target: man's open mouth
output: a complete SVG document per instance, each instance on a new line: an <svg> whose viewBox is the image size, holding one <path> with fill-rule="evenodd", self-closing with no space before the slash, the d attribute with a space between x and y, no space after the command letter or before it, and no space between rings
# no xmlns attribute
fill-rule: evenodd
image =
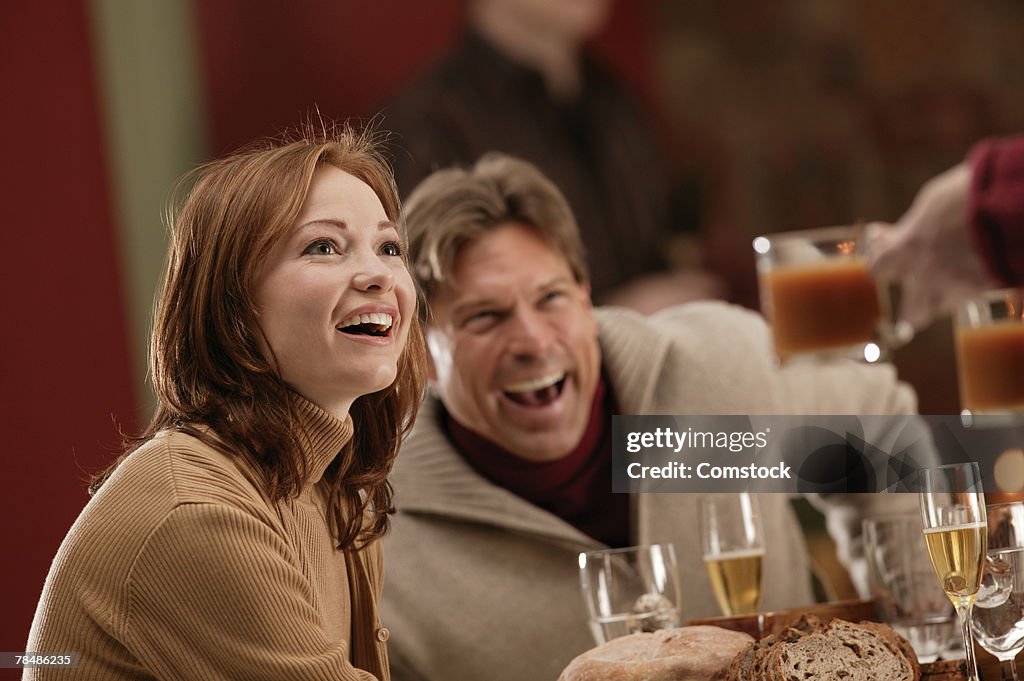
<svg viewBox="0 0 1024 681"><path fill-rule="evenodd" d="M540 377L504 386L502 390L503 394L512 401L525 406L536 407L545 406L555 401L561 394L564 388L567 375L565 370Z"/></svg>
<svg viewBox="0 0 1024 681"><path fill-rule="evenodd" d="M392 315L385 313L356 314L344 321L335 328L340 332L352 335L367 335L377 337L384 337L389 335L393 322Z"/></svg>

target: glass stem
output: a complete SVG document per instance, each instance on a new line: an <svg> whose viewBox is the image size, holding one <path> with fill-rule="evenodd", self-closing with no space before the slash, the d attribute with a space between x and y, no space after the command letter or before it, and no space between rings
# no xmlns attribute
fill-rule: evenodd
<svg viewBox="0 0 1024 681"><path fill-rule="evenodd" d="M966 606L961 606L956 608L960 620L964 641L968 681L980 681L979 677L974 649L974 640L972 628L972 619L971 614L973 603L971 603Z"/></svg>
<svg viewBox="0 0 1024 681"><path fill-rule="evenodd" d="M1001 681L1019 681L1016 670L1014 659L1005 659L1000 661L1000 675Z"/></svg>

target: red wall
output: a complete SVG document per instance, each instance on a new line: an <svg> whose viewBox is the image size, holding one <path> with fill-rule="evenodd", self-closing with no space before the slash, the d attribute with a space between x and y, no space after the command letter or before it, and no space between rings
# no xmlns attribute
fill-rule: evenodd
<svg viewBox="0 0 1024 681"><path fill-rule="evenodd" d="M0 598L0 650L22 651L47 569L64 534L87 500L84 481L117 450L119 439L113 420L134 429L135 415L115 244L115 231L98 110L98 101L83 0L42 3L26 0L5 4L0 40L0 81L4 89L0 118L3 141L2 220L4 235L0 256L0 310L4 326L0 342L4 469L7 475L2 496L0 550L4 562ZM18 678L14 670L4 670L12 678Z"/></svg>

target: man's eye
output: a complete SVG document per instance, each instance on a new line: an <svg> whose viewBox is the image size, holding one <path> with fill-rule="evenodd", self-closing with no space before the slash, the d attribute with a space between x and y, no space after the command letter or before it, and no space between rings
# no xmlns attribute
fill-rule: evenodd
<svg viewBox="0 0 1024 681"><path fill-rule="evenodd" d="M560 291L551 291L543 295L541 299L541 303L552 301L562 297L564 292Z"/></svg>
<svg viewBox="0 0 1024 681"><path fill-rule="evenodd" d="M318 240L308 245L303 254L316 255L335 255L338 251L336 246L331 240Z"/></svg>
<svg viewBox="0 0 1024 681"><path fill-rule="evenodd" d="M382 245L381 251L384 255L393 256L402 256L402 247L400 243L395 241L390 241Z"/></svg>
<svg viewBox="0 0 1024 681"><path fill-rule="evenodd" d="M463 326L471 326L480 327L485 326L498 319L498 314L496 311L488 310L484 310L472 314L463 320Z"/></svg>

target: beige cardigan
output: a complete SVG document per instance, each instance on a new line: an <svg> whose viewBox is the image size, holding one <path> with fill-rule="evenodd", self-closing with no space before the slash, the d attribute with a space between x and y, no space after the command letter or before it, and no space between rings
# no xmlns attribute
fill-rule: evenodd
<svg viewBox="0 0 1024 681"><path fill-rule="evenodd" d="M561 519L480 477L454 450L439 426L437 401L431 398L421 411L414 430L401 451L392 477L399 512L385 541L387 580L381 612L391 631L392 674L396 680L517 681L555 679L574 656L593 645L579 588L577 553L602 546ZM623 414L912 414L916 400L910 388L897 382L893 369L851 363L813 370L778 370L764 321L755 314L718 303L689 304L649 319L623 310L597 309L603 365ZM683 619L719 614L702 560L697 514L697 494L635 494L634 542L674 542L683 577ZM764 609L800 606L812 602L808 554L801 530L785 494L760 495L766 540ZM914 495L848 495L827 500L826 513L848 540L859 533L859 517L872 512L872 506L917 508Z"/></svg>
<svg viewBox="0 0 1024 681"><path fill-rule="evenodd" d="M74 652L80 655L77 669L45 668L26 670L24 679L80 679L101 680L154 679L211 681L232 679L357 680L388 679L387 631L381 627L377 613L382 567L379 542L360 552L339 552L328 526L322 485L315 484L352 434L351 419L341 422L311 403L303 402L300 409L312 441L307 454L311 481L298 497L272 504L245 478L237 462L181 432L161 434L130 455L86 506L61 545L45 583L26 650L55 653Z"/></svg>

